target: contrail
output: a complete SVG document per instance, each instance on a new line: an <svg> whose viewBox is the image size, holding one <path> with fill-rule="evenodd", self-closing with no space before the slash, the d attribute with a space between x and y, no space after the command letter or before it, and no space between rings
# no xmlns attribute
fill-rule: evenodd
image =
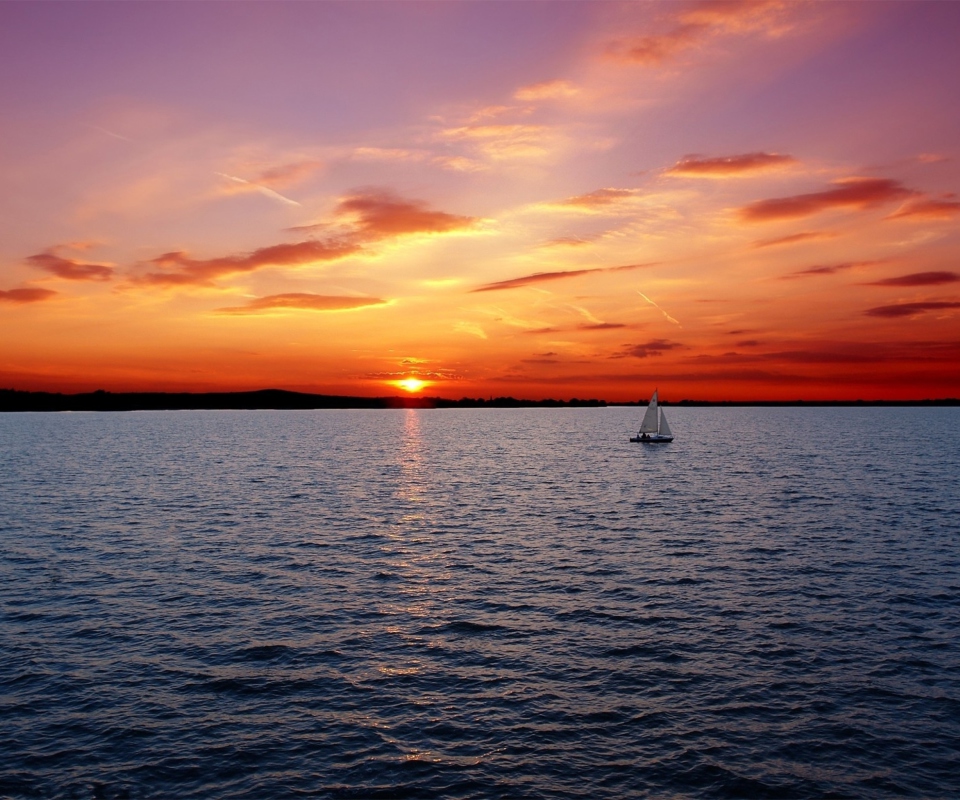
<svg viewBox="0 0 960 800"><path fill-rule="evenodd" d="M236 183L247 185L267 196L290 205L301 206L300 203L284 196L273 190L259 184L234 176L219 172L213 173Z"/></svg>
<svg viewBox="0 0 960 800"><path fill-rule="evenodd" d="M102 127L86 123L84 123L85 127L98 131L112 137L125 141L133 141L132 139L109 130Z"/></svg>
<svg viewBox="0 0 960 800"><path fill-rule="evenodd" d="M641 297L660 311L668 321L682 327L681 323L670 315L656 303L637 289L637 292Z"/></svg>

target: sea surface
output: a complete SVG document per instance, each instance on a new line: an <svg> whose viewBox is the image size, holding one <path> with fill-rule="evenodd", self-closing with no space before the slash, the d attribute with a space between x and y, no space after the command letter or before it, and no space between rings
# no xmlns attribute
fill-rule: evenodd
<svg viewBox="0 0 960 800"><path fill-rule="evenodd" d="M674 444L631 444L642 408L0 414L0 798L960 798L960 408L670 408Z"/></svg>

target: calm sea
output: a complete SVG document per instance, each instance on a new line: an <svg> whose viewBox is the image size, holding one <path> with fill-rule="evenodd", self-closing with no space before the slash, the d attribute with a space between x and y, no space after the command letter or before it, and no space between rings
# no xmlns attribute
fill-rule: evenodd
<svg viewBox="0 0 960 800"><path fill-rule="evenodd" d="M960 789L960 408L667 408L676 441L670 445L633 445L640 409L588 409L0 414L0 798L957 798Z"/></svg>

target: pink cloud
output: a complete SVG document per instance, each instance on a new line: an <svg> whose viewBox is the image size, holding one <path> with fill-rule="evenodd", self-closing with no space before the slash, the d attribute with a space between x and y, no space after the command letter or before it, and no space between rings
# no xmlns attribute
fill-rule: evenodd
<svg viewBox="0 0 960 800"><path fill-rule="evenodd" d="M853 178L834 182L834 188L819 192L758 201L740 209L740 218L748 222L762 222L803 217L838 208L866 209L906 199L918 193L906 188L898 181L876 178Z"/></svg>

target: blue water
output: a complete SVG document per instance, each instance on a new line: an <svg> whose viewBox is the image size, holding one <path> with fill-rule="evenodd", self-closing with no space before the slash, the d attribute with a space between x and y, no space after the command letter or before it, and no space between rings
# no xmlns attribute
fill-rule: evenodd
<svg viewBox="0 0 960 800"><path fill-rule="evenodd" d="M676 442L659 446L628 444L639 423L638 409L586 409L0 414L0 798L142 798L956 798L960 788L960 408L668 408Z"/></svg>

